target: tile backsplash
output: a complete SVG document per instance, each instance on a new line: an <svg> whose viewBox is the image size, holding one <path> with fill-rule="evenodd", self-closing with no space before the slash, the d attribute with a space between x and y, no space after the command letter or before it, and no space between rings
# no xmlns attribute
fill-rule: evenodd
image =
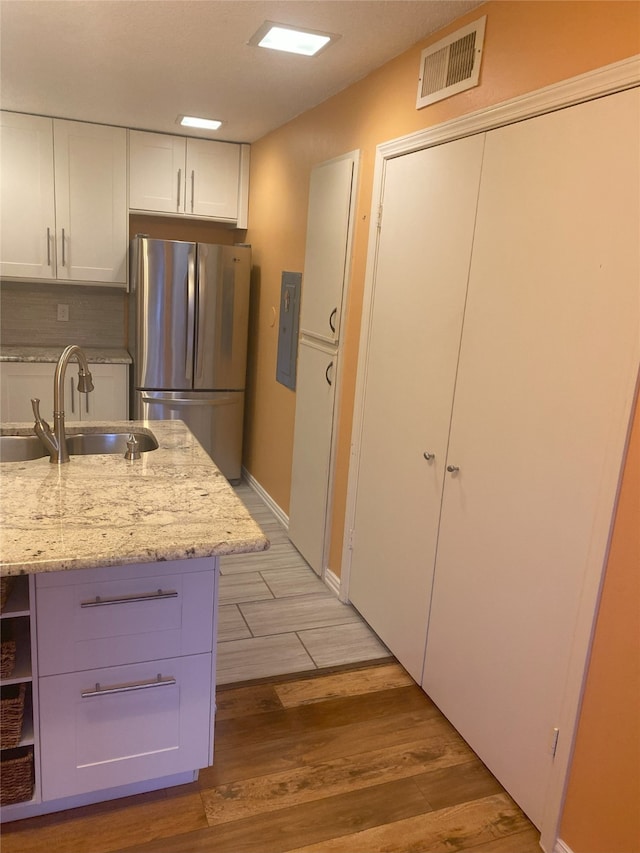
<svg viewBox="0 0 640 853"><path fill-rule="evenodd" d="M36 346L63 345L71 343L83 346L106 347L126 347L126 324L127 294L118 289L25 281L21 282L1 281L0 286L0 343L9 346L31 345ZM58 320L59 307L61 316L68 314L68 320Z"/></svg>

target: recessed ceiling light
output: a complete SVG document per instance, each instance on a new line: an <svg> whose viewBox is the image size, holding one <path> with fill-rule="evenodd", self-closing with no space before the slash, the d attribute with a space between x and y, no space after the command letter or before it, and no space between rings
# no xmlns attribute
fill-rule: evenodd
<svg viewBox="0 0 640 853"><path fill-rule="evenodd" d="M176 122L183 126L203 129L216 130L220 128L222 124L222 121L189 116L179 116Z"/></svg>
<svg viewBox="0 0 640 853"><path fill-rule="evenodd" d="M286 25L267 21L260 28L254 36L250 39L249 44L276 50L308 56L315 55L340 37L336 34L310 30L302 30Z"/></svg>

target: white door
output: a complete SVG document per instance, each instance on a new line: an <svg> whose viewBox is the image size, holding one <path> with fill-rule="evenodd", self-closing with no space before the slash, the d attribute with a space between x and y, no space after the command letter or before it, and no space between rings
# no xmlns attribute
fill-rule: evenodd
<svg viewBox="0 0 640 853"><path fill-rule="evenodd" d="M585 573L602 569L639 359L639 257L640 115L638 90L634 89L487 133L481 188L448 459L459 471L446 477L423 687L537 826L541 823L552 760L550 742L560 717L566 675Z"/></svg>
<svg viewBox="0 0 640 853"><path fill-rule="evenodd" d="M294 436L291 499L288 534L291 540L309 564L318 574L322 575L327 511L327 497L329 485L337 356L334 348L324 346L320 343L308 341L300 345L298 357L296 407Z"/></svg>
<svg viewBox="0 0 640 853"><path fill-rule="evenodd" d="M57 279L126 284L128 235L127 181L127 145L125 129L70 121L54 120L57 245Z"/></svg>
<svg viewBox="0 0 640 853"><path fill-rule="evenodd" d="M235 221L238 217L238 206L240 163L240 146L236 144L204 140L188 139L187 144L187 157L186 162L187 182L186 213L217 219L227 219Z"/></svg>
<svg viewBox="0 0 640 853"><path fill-rule="evenodd" d="M310 335L332 343L338 340L342 298L346 271L355 158L353 154L315 166L311 172L300 322L299 327L302 335Z"/></svg>
<svg viewBox="0 0 640 853"><path fill-rule="evenodd" d="M186 189L185 159L186 155L186 138L146 132L129 131L129 205L131 209L172 214L184 213Z"/></svg>
<svg viewBox="0 0 640 853"><path fill-rule="evenodd" d="M383 208L369 346L349 592L350 599L417 682L421 678L447 443L480 175L484 139L481 135L396 158L386 164Z"/></svg>
<svg viewBox="0 0 640 853"><path fill-rule="evenodd" d="M42 117L3 112L0 115L0 170L2 178L0 225L0 275L9 277L14 276L48 280L55 276L55 215L52 119Z"/></svg>

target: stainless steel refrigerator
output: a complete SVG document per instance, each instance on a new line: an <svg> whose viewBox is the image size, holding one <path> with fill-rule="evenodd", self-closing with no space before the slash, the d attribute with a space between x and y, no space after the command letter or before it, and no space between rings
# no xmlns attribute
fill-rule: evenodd
<svg viewBox="0 0 640 853"><path fill-rule="evenodd" d="M250 277L250 247L230 246L160 240L138 235L132 240L129 312L129 346L133 359L132 384L132 410L136 419L181 419L186 423L228 480L240 480L246 367Z"/></svg>

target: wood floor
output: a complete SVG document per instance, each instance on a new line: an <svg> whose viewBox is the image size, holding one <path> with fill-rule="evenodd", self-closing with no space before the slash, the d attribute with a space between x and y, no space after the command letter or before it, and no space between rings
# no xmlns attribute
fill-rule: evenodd
<svg viewBox="0 0 640 853"><path fill-rule="evenodd" d="M337 673L319 673L293 681L291 676L266 683L222 688L218 694L215 766L201 771L198 783L5 825L2 830L2 853L274 853L375 853L539 853L539 834L436 708L396 662L390 662Z"/></svg>

